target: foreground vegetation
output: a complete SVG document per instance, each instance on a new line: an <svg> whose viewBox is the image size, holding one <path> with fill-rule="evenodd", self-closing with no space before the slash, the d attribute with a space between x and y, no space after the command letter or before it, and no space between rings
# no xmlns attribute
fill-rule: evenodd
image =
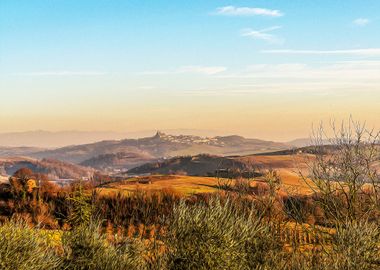
<svg viewBox="0 0 380 270"><path fill-rule="evenodd" d="M96 221L91 218L73 226L70 230L66 230L55 233L37 227L32 228L23 221L13 219L0 226L0 269L378 269L380 264L379 235L378 224L361 221L349 221L336 224L333 232L325 232L322 227L299 224L283 237L283 231L276 230L277 226L290 226L296 223L280 224L262 217L254 208L248 205L241 209L229 198L223 198L215 196L204 202L198 202L194 204L187 204L183 201L173 207L172 214L163 222L165 226L161 230L156 226L130 226L123 232L123 227L103 226L102 222ZM310 240L304 241L300 239L307 233L312 236Z"/></svg>
<svg viewBox="0 0 380 270"><path fill-rule="evenodd" d="M184 197L170 189L152 192L137 191L127 195L120 193L103 195L97 193L95 188L87 183L77 183L63 190L43 180L38 187L34 187L30 179L43 178L24 169L16 173L9 186L3 186L0 196L0 214L2 218L0 229L0 269L212 269L380 269L380 180L376 163L379 159L378 136L356 124L354 132L343 128L329 148L317 143L314 153L315 157L310 165L310 175L302 176L314 192L307 195L288 194L280 192L281 178L275 171L265 171L264 181L252 187L252 179L218 179L219 192Z"/></svg>

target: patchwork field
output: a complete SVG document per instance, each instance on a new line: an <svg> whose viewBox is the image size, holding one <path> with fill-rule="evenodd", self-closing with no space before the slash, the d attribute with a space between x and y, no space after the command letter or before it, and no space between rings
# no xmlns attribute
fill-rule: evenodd
<svg viewBox="0 0 380 270"><path fill-rule="evenodd" d="M205 193L212 192L216 191L217 187L217 182L216 178L206 177L181 176L177 175L172 175L166 176L154 175L156 176L140 177L135 177L127 179L122 181L109 184L99 188L98 189L102 194L106 194L116 192L133 192L137 190L152 191L156 191L166 189L170 189L177 192L181 194L188 195L198 193Z"/></svg>
<svg viewBox="0 0 380 270"><path fill-rule="evenodd" d="M206 193L218 191L219 181L216 177L191 176L175 175L152 175L150 176L128 178L124 180L106 185L97 189L103 194L107 194L117 192L133 192L137 190L152 191L156 191L164 189L170 189L184 195L189 195L199 193ZM300 177L299 172L307 173L306 161L312 157L301 155L280 155L278 156L251 156L239 158L245 162L250 162L260 170L265 171L271 169L276 170L280 175L282 182L282 191L294 194L307 194L311 192L309 185ZM264 181L263 177L257 177L250 183L253 188L260 182ZM231 180L231 185L234 185L234 180Z"/></svg>

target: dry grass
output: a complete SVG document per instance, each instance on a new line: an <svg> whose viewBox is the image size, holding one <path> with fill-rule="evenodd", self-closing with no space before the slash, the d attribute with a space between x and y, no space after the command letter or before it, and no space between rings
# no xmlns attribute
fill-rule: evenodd
<svg viewBox="0 0 380 270"><path fill-rule="evenodd" d="M148 191L158 191L166 189L170 189L180 194L187 195L191 195L201 193L207 193L214 192L218 190L217 186L217 182L216 178L208 177L182 176L177 175L169 176L162 176L158 175L156 176L142 177L127 179L121 182L113 183L97 189L100 193L104 195L109 194L113 192L119 192L121 191L127 193L133 192L137 190Z"/></svg>
<svg viewBox="0 0 380 270"><path fill-rule="evenodd" d="M155 175L157 176L141 177L127 179L123 181L109 184L97 189L98 192L103 195L109 195L113 193L121 192L128 194L137 190L150 191L158 191L166 189L170 189L185 196L202 193L212 193L218 191L218 180L213 177L207 177L187 176L175 175L165 176ZM312 192L311 188L294 172L287 169L279 169L278 171L282 181L281 191L285 193L305 195L311 194ZM251 187L256 187L259 182L263 182L264 178L257 178L253 181L251 181ZM231 180L231 185L234 185L235 180ZM151 182L145 182L148 178Z"/></svg>
<svg viewBox="0 0 380 270"><path fill-rule="evenodd" d="M245 156L237 158L237 159L253 165L258 168L265 169L295 169L293 168L302 169L307 169L307 164L314 160L314 156L307 154L297 154L295 155L257 155Z"/></svg>

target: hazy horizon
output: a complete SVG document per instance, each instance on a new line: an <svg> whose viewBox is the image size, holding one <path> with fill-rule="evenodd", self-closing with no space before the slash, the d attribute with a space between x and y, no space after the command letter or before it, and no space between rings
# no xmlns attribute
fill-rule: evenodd
<svg viewBox="0 0 380 270"><path fill-rule="evenodd" d="M278 141L285 141L309 136L313 124L346 119L351 115L358 121L366 121L369 127L379 128L380 102L380 18L380 2L355 0L306 2L301 0L291 1L199 1L184 2L168 1L111 1L93 0L73 1L23 0L17 1L3 0L0 4L0 87L2 95L0 110L0 133L33 130L61 131L66 130L129 132L184 129L213 131L217 134L237 134L246 137Z"/></svg>
<svg viewBox="0 0 380 270"><path fill-rule="evenodd" d="M269 138L262 138L249 136L245 136L241 134L233 133L219 133L215 131L205 130L177 129L170 129L168 130L145 130L133 132L96 131L83 131L77 130L55 131L39 130L15 132L0 132L0 147L29 147L52 148L56 148L74 145L93 143L105 140L139 139L140 138L153 137L158 131L170 135L191 135L205 137L228 136L235 135L242 136L246 138L257 139L269 141L276 141ZM299 137L284 141L277 141L286 143L292 141L308 139L310 137L304 136L306 137Z"/></svg>

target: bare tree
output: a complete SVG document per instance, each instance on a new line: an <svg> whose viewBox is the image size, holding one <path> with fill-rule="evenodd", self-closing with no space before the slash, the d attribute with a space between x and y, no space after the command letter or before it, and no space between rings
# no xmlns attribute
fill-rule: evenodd
<svg viewBox="0 0 380 270"><path fill-rule="evenodd" d="M380 207L380 176L376 164L379 160L379 132L372 129L367 129L365 125L355 121L351 117L347 123L343 122L339 127L332 121L330 130L326 130L322 123L317 129L313 131L313 138L315 159L310 168L310 176L302 176L314 191L316 199L324 211L327 218L339 221L347 220L351 221L365 219L374 219L379 213Z"/></svg>

